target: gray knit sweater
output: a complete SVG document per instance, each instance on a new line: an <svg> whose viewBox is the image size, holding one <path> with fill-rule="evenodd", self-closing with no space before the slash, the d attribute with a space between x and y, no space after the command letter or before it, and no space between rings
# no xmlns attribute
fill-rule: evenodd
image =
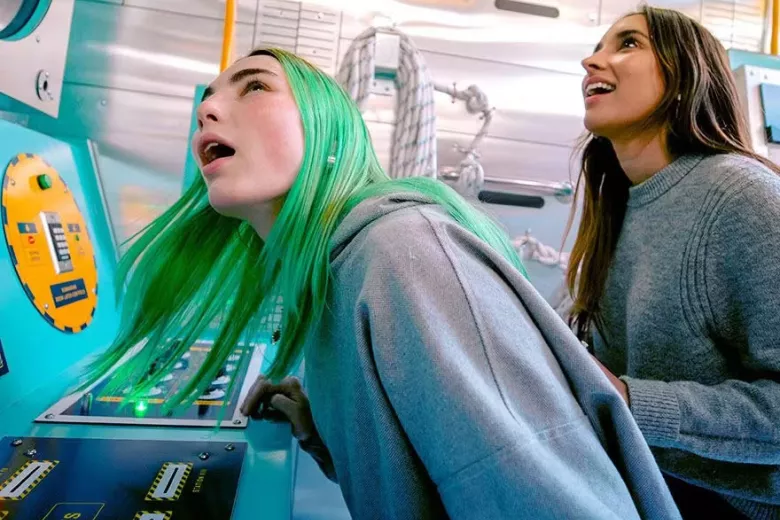
<svg viewBox="0 0 780 520"><path fill-rule="evenodd" d="M664 472L689 483L715 491L742 512L755 519L780 519L780 177L756 161L733 155L682 157L647 181L631 188L627 211L602 301L602 325L593 338L596 357L628 383L632 412Z"/></svg>

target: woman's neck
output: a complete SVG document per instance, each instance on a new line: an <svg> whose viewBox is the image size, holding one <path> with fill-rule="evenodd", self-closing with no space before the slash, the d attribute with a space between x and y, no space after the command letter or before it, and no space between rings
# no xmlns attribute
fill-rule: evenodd
<svg viewBox="0 0 780 520"><path fill-rule="evenodd" d="M249 213L243 217L253 228L263 241L266 241L281 211L284 204L285 197L281 197L268 202L254 206Z"/></svg>
<svg viewBox="0 0 780 520"><path fill-rule="evenodd" d="M648 137L640 137L623 140L615 139L611 141L619 162L628 179L633 185L637 185L645 181L670 164L674 160L666 147L664 137L660 132Z"/></svg>

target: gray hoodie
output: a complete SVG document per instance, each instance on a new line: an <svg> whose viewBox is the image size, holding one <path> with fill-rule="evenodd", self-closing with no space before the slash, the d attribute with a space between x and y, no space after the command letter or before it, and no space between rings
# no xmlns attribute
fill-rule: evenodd
<svg viewBox="0 0 780 520"><path fill-rule="evenodd" d="M333 279L325 313L306 344L306 376L315 424L332 456L342 493L354 519L500 519L511 518L599 520L672 519L680 518L653 457L623 401L569 329L531 285L508 261L421 195L401 194L364 201L348 215L331 240Z"/></svg>

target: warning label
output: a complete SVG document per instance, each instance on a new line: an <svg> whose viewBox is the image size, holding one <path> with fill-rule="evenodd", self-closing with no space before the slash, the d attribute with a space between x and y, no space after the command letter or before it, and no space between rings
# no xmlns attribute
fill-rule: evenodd
<svg viewBox="0 0 780 520"><path fill-rule="evenodd" d="M41 264L42 260L41 254L39 250L31 249L27 249L26 252L28 260L30 264L34 265Z"/></svg>
<svg viewBox="0 0 780 520"><path fill-rule="evenodd" d="M37 227L35 223L18 222L17 226L19 234L37 234Z"/></svg>
<svg viewBox="0 0 780 520"><path fill-rule="evenodd" d="M71 282L67 282L50 286L55 306L58 308L74 303L78 301L87 299L87 292L84 281L83 279L78 279Z"/></svg>

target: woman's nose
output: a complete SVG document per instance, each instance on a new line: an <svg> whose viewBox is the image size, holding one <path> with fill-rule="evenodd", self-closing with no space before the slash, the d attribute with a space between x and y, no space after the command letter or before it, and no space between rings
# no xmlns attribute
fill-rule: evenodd
<svg viewBox="0 0 780 520"><path fill-rule="evenodd" d="M198 125L202 128L207 121L217 122L222 120L219 107L215 99L211 98L202 102L197 109L197 115Z"/></svg>
<svg viewBox="0 0 780 520"><path fill-rule="evenodd" d="M587 73L588 72L598 70L603 70L605 67L604 63L604 59L601 52L596 52L582 60L581 64Z"/></svg>

